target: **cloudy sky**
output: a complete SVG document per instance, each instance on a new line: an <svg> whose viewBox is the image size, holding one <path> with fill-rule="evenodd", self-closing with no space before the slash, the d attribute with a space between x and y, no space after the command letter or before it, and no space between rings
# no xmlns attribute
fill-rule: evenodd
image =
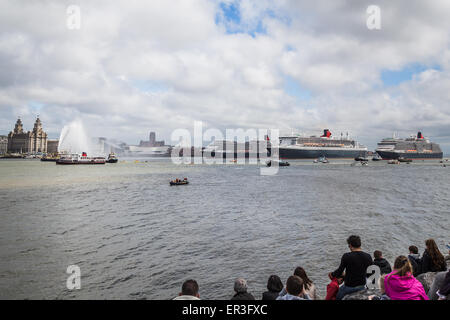
<svg viewBox="0 0 450 320"><path fill-rule="evenodd" d="M62 128L74 119L81 119L92 135L118 139L133 144L147 137L150 130L157 131L157 137L169 140L171 132L178 128L192 129L194 121L202 121L210 128L277 128L315 134L328 127L335 134L348 132L373 149L380 139L396 132L401 136L408 136L420 129L427 136L440 143L446 152L450 152L450 10L450 0L395 0L272 1L160 0L142 1L70 0L0 0L0 134L7 134L13 127L18 116L22 117L26 129L30 130L38 113L51 138L58 138ZM368 30L366 8L373 3L381 8L381 30ZM78 5L81 10L81 29L68 29L68 5Z"/></svg>

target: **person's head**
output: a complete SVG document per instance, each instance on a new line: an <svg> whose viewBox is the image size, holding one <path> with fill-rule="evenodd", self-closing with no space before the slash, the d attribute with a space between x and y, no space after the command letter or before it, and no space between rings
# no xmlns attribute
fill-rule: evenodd
<svg viewBox="0 0 450 320"><path fill-rule="evenodd" d="M413 268L407 257L403 256L399 256L395 259L394 266L395 271L396 269L396 274L400 276L404 276L408 274L408 273L411 274L413 273Z"/></svg>
<svg viewBox="0 0 450 320"><path fill-rule="evenodd" d="M375 259L381 259L382 257L382 252L378 250L375 250L373 254Z"/></svg>
<svg viewBox="0 0 450 320"><path fill-rule="evenodd" d="M239 278L235 280L234 287L234 291L237 293L243 293L247 292L247 282L246 280L242 278Z"/></svg>
<svg viewBox="0 0 450 320"><path fill-rule="evenodd" d="M409 250L410 254L418 254L419 252L418 253L418 248L416 246L412 245L410 247L409 245Z"/></svg>
<svg viewBox="0 0 450 320"><path fill-rule="evenodd" d="M301 278L303 281L305 289L309 289L309 288L312 283L312 282L308 277L305 270L301 267L297 267L294 272L294 276L295 275Z"/></svg>
<svg viewBox="0 0 450 320"><path fill-rule="evenodd" d="M291 295L295 296L299 296L303 293L304 287L303 280L299 277L295 275L293 275L289 277L286 283L286 291Z"/></svg>
<svg viewBox="0 0 450 320"><path fill-rule="evenodd" d="M199 287L196 281L191 279L189 279L184 282L182 286L182 290L180 294L178 295L187 295L192 296L199 297Z"/></svg>
<svg viewBox="0 0 450 320"><path fill-rule="evenodd" d="M445 260L444 257L439 250L435 241L433 240L435 239L429 239L425 241L426 249L426 250L430 256L434 265L439 265L443 264Z"/></svg>
<svg viewBox="0 0 450 320"><path fill-rule="evenodd" d="M361 245L361 240L359 236L355 235L351 235L347 240L348 245L351 251L355 250L360 249Z"/></svg>
<svg viewBox="0 0 450 320"><path fill-rule="evenodd" d="M268 290L272 292L280 292L283 288L283 284L280 278L276 275L271 275L268 280L267 287Z"/></svg>

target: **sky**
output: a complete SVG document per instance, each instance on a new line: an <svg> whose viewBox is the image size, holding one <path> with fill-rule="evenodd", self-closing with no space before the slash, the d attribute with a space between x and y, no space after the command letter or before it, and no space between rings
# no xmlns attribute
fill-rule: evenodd
<svg viewBox="0 0 450 320"><path fill-rule="evenodd" d="M16 119L20 116L26 130L31 130L38 114L50 138L58 138L63 126L79 118L92 136L102 136L134 144L146 139L150 130L157 132L157 138L170 143L171 132L180 128L192 130L195 121L202 121L205 128L216 128L225 132L225 128L277 128L284 132L296 131L306 134L319 134L326 128L336 135L347 132L361 143L374 150L378 141L393 134L406 137L420 130L429 138L439 143L446 153L450 153L450 18L450 1L397 0L343 1L260 0L224 1L215 0L127 1L85 0L0 0L0 134L6 134L13 129ZM369 4L380 7L381 29L370 30L366 24ZM67 22L72 16L66 12L70 4L80 7L80 29L69 28Z"/></svg>

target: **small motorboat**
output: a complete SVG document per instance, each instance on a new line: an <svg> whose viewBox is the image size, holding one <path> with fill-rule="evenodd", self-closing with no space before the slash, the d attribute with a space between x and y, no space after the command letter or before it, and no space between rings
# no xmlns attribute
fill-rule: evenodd
<svg viewBox="0 0 450 320"><path fill-rule="evenodd" d="M106 161L108 163L117 163L118 161L118 159L114 153L110 153Z"/></svg>
<svg viewBox="0 0 450 320"><path fill-rule="evenodd" d="M408 159L403 157L399 157L398 160L400 162L411 163L412 161L412 159Z"/></svg>
<svg viewBox="0 0 450 320"><path fill-rule="evenodd" d="M314 160L313 163L320 163L318 162L323 163L329 163L328 159L326 157L323 156L319 157L320 158Z"/></svg>
<svg viewBox="0 0 450 320"><path fill-rule="evenodd" d="M368 160L368 158L363 156L358 156L353 159L356 161L367 162Z"/></svg>
<svg viewBox="0 0 450 320"><path fill-rule="evenodd" d="M378 153L374 153L376 154L372 157L372 161L381 161L382 159L382 158Z"/></svg>
<svg viewBox="0 0 450 320"><path fill-rule="evenodd" d="M286 161L284 161L270 160L266 162L266 166L271 168L272 164L279 164L277 165L282 167L285 166L290 166L290 163Z"/></svg>
<svg viewBox="0 0 450 320"><path fill-rule="evenodd" d="M182 179L184 180L178 179L177 179L170 181L170 184L171 186L176 185L185 185L189 184L189 182L187 178Z"/></svg>
<svg viewBox="0 0 450 320"><path fill-rule="evenodd" d="M388 163L389 164L399 164L400 163L399 160L395 159L391 159L393 160L389 160Z"/></svg>

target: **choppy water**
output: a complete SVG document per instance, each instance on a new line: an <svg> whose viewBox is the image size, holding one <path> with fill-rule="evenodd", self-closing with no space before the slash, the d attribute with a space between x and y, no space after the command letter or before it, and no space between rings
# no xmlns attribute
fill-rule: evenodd
<svg viewBox="0 0 450 320"><path fill-rule="evenodd" d="M281 169L276 176L260 176L258 166L224 165L173 165L168 158L141 163L130 161L102 166L63 166L35 161L0 161L0 298L17 299L168 299L177 295L184 280L192 277L199 282L201 297L205 299L227 299L232 296L234 278L241 277L248 279L249 289L259 300L270 274L278 274L284 282L296 266L303 266L323 294L328 281L327 274L338 266L341 254L348 251L345 240L350 233L362 235L363 249L371 253L378 248L391 263L397 255L406 254L409 245L415 244L423 251L425 238L434 237L444 252L444 244L450 240L450 166L444 169L435 162L392 165L372 163L367 167L352 167L347 163L314 165L309 162L291 162L291 167ZM74 263L81 268L81 290L69 291L66 287L66 268ZM187 186L169 187L169 178L188 176L192 184Z"/></svg>

